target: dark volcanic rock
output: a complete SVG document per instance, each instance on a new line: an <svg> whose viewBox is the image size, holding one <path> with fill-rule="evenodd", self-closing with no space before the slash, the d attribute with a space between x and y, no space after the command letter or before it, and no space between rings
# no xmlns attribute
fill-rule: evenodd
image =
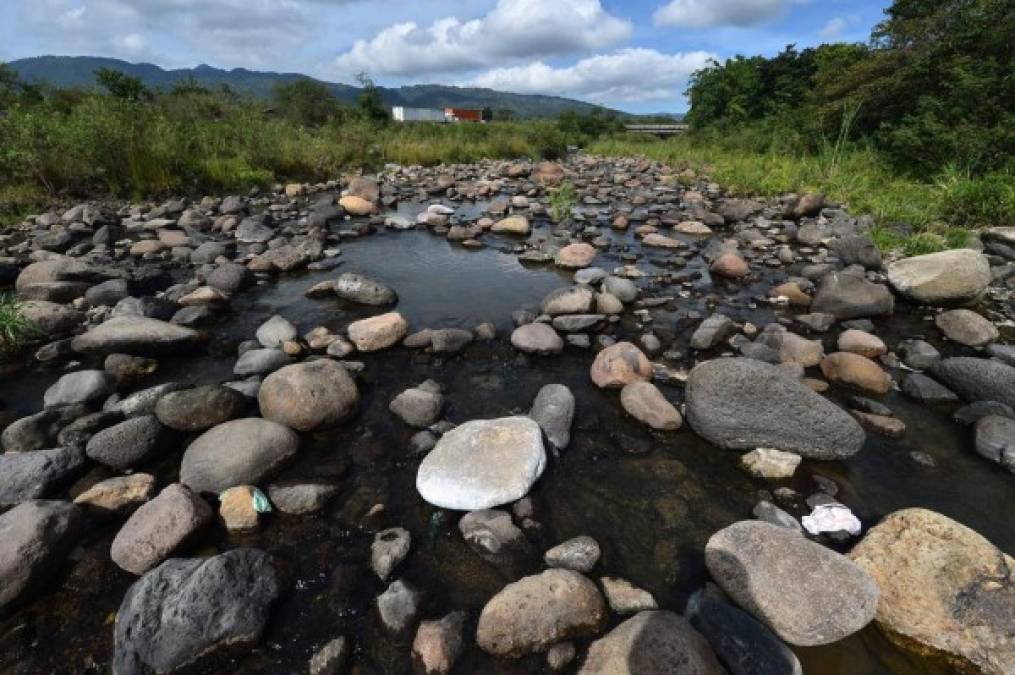
<svg viewBox="0 0 1015 675"><path fill-rule="evenodd" d="M194 661L203 655L230 645L251 645L258 641L267 621L270 605L279 595L279 586L272 560L268 554L255 549L236 549L207 559L171 559L146 574L129 589L117 613L113 671L118 675L142 675L150 669L159 672L171 671Z"/></svg>
<svg viewBox="0 0 1015 675"><path fill-rule="evenodd" d="M85 460L83 451L76 447L66 447L17 453L7 453L0 455L0 506L15 505L28 500L52 495L55 489L71 480L84 465Z"/></svg>
<svg viewBox="0 0 1015 675"><path fill-rule="evenodd" d="M753 449L759 447L771 447L793 452L812 459L839 459L853 455L860 450L865 439L864 431L845 411L789 376L781 368L750 359L738 358L723 358L701 364L691 371L686 388L688 422L698 434L718 446L730 449Z"/></svg>

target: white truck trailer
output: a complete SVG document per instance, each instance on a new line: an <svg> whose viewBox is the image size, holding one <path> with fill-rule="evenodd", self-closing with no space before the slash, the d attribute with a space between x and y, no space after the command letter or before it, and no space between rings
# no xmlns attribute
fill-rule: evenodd
<svg viewBox="0 0 1015 675"><path fill-rule="evenodd" d="M394 106L392 109L392 119L399 122L440 122L442 123L447 121L446 115L444 109L438 109L418 108L399 106Z"/></svg>

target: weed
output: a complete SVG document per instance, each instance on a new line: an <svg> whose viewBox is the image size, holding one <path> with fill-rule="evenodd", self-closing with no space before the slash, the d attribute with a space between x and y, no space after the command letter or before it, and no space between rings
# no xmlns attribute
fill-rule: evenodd
<svg viewBox="0 0 1015 675"><path fill-rule="evenodd" d="M0 294L0 354L6 355L19 349L38 332L36 328L23 313L21 301L11 294Z"/></svg>
<svg viewBox="0 0 1015 675"><path fill-rule="evenodd" d="M573 210L577 203L576 193L573 185L569 182L565 180L561 185L550 192L550 211L552 220L556 223L562 223L567 221L571 218Z"/></svg>

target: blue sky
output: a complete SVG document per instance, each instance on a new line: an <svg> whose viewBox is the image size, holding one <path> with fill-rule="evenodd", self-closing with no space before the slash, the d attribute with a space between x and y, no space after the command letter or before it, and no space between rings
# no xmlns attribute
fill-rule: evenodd
<svg viewBox="0 0 1015 675"><path fill-rule="evenodd" d="M367 70L380 84L433 83L485 86L508 91L565 95L634 112L685 111L683 94L689 74L711 59L741 54L773 54L791 42L804 47L831 41L865 41L891 0L424 0L2 0L4 21L0 22L0 61L44 54L109 56L134 61L149 61L171 69L205 63L219 67L301 72L332 81L352 82L355 74Z"/></svg>

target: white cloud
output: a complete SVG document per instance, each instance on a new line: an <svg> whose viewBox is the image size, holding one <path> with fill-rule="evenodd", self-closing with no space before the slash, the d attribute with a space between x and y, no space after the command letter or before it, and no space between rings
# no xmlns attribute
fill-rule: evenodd
<svg viewBox="0 0 1015 675"><path fill-rule="evenodd" d="M704 52L664 54L652 49L628 48L609 54L598 55L580 60L572 66L556 68L539 61L521 66L494 69L473 78L463 84L519 93L534 93L582 98L596 102L608 103L673 100L682 97L691 73L705 66L714 55Z"/></svg>
<svg viewBox="0 0 1015 675"><path fill-rule="evenodd" d="M413 77L425 74L463 72L509 60L528 59L593 51L627 39L632 34L632 25L626 20L607 14L599 0L498 0L496 7L483 17L466 21L451 17L439 19L426 27L410 22L393 24L369 39L357 40L351 49L336 58L332 66L338 74L347 75L366 70L375 74Z"/></svg>
<svg viewBox="0 0 1015 675"><path fill-rule="evenodd" d="M830 39L837 37L843 32L847 25L846 19L839 17L834 17L827 22L819 31L819 35L823 38Z"/></svg>
<svg viewBox="0 0 1015 675"><path fill-rule="evenodd" d="M763 23L776 17L783 12L793 0L672 0L667 4L658 8L653 17L655 25L694 28L721 26L748 27Z"/></svg>

